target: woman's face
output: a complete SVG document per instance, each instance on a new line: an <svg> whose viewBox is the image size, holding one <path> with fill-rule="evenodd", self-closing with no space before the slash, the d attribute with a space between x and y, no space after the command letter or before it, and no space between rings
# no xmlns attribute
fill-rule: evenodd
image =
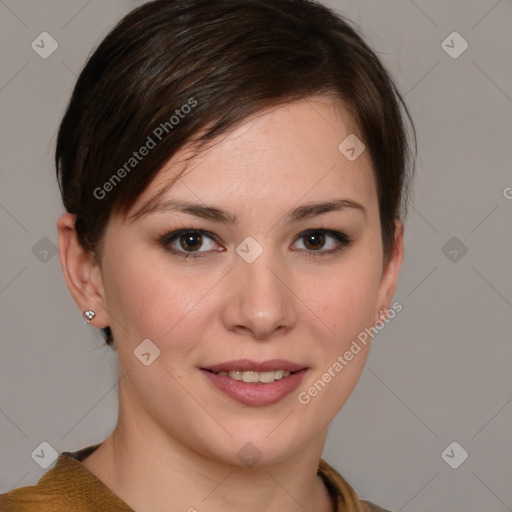
<svg viewBox="0 0 512 512"><path fill-rule="evenodd" d="M345 112L325 97L315 97L270 110L251 119L186 165L186 173L153 204L145 204L185 167L178 153L137 200L125 221L116 214L107 225L101 257L101 279L104 311L100 311L96 321L111 326L124 376L120 407L131 411L140 425L171 438L201 454L235 464L244 464L241 454L262 458L261 462L273 463L299 451L326 432L326 427L350 395L362 371L370 346L357 341L359 334L376 322L378 309L390 305L402 254L396 254L387 273L384 268L376 185L367 150L352 162L337 148L354 130ZM303 207L327 202L343 207L310 209ZM188 213L171 204L194 203ZM244 374L214 374L211 369L224 372L246 370ZM172 233L183 228L191 231L173 239ZM234 221L220 220L219 210ZM283 377L285 370L296 372ZM141 215L133 215L146 205Z"/></svg>

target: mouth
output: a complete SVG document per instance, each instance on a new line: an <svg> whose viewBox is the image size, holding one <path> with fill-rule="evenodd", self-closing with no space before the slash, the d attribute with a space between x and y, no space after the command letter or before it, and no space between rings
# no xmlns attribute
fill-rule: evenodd
<svg viewBox="0 0 512 512"><path fill-rule="evenodd" d="M200 369L222 376L226 376L232 379L249 383L271 383L289 377L290 375L306 369L307 367L287 360L279 359L268 360L263 362L258 362L247 359L242 359L218 364Z"/></svg>
<svg viewBox="0 0 512 512"><path fill-rule="evenodd" d="M214 372L207 369L203 369L220 376L226 376L232 379L249 383L269 383L277 381L290 376L293 373L298 373L281 369L261 372L248 370L250 371L235 370Z"/></svg>
<svg viewBox="0 0 512 512"><path fill-rule="evenodd" d="M270 405L279 401L296 389L309 369L304 366L284 360L275 360L259 363L249 360L238 360L206 367L200 368L201 371L215 387L234 400L245 405L256 406Z"/></svg>

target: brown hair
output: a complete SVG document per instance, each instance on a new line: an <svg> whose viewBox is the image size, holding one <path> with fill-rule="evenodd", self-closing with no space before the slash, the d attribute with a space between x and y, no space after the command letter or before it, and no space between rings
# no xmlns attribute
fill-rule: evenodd
<svg viewBox="0 0 512 512"><path fill-rule="evenodd" d="M345 18L313 0L157 0L146 3L128 14L105 38L91 56L80 74L59 130L55 155L58 181L66 210L77 215L75 227L81 244L99 260L100 245L105 228L113 211L125 215L162 167L180 148L193 141L203 145L238 125L251 115L266 108L318 94L330 94L340 99L353 117L371 158L377 182L384 259L390 258L394 243L395 219L405 217L414 169L414 159L402 110L407 115L416 147L416 136L410 115L392 79L375 54ZM103 329L107 344L113 343L109 327ZM142 158L138 151L144 147L149 148Z"/></svg>

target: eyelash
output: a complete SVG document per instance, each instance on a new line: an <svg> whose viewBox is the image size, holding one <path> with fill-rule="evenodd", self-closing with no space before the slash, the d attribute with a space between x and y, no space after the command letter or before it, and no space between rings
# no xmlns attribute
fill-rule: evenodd
<svg viewBox="0 0 512 512"><path fill-rule="evenodd" d="M185 259L195 259L202 258L207 251L198 251L188 252L175 249L169 246L173 241L189 233L200 234L206 236L215 242L216 236L202 229L185 228L185 227L166 234L159 239L159 242L166 251L176 255ZM332 237L339 242L339 246L333 249L327 251L317 250L306 250L306 257L328 256L336 253L347 247L352 246L353 240L342 232L326 229L310 229L298 234L297 241L311 233L322 233ZM301 249L299 251L305 251Z"/></svg>

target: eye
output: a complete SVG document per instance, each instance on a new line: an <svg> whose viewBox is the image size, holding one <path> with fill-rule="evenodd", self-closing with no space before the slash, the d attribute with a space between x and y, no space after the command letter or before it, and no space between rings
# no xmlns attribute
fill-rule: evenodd
<svg viewBox="0 0 512 512"><path fill-rule="evenodd" d="M341 232L323 229L317 229L313 230L309 230L299 235L298 240L304 240L303 245L308 257L329 255L335 253L352 244L352 240L348 236ZM327 249L323 250L326 244L327 243Z"/></svg>
<svg viewBox="0 0 512 512"><path fill-rule="evenodd" d="M216 237L212 234L200 229L183 228L167 234L160 238L160 243L165 250L180 257L194 259L203 257L205 253L212 251L222 251L214 240ZM333 254L352 244L352 240L348 236L341 232L323 229L311 229L299 235L298 240L305 240L302 244L304 248L292 249L303 251L307 257L325 256Z"/></svg>
<svg viewBox="0 0 512 512"><path fill-rule="evenodd" d="M180 229L181 230L174 231L162 237L160 241L165 250L182 257L187 258L195 258L202 257L202 254L193 254L196 253L204 253L212 250L216 250L217 245L214 241L212 235L202 230ZM200 250L204 245L205 241L208 241L204 250Z"/></svg>

